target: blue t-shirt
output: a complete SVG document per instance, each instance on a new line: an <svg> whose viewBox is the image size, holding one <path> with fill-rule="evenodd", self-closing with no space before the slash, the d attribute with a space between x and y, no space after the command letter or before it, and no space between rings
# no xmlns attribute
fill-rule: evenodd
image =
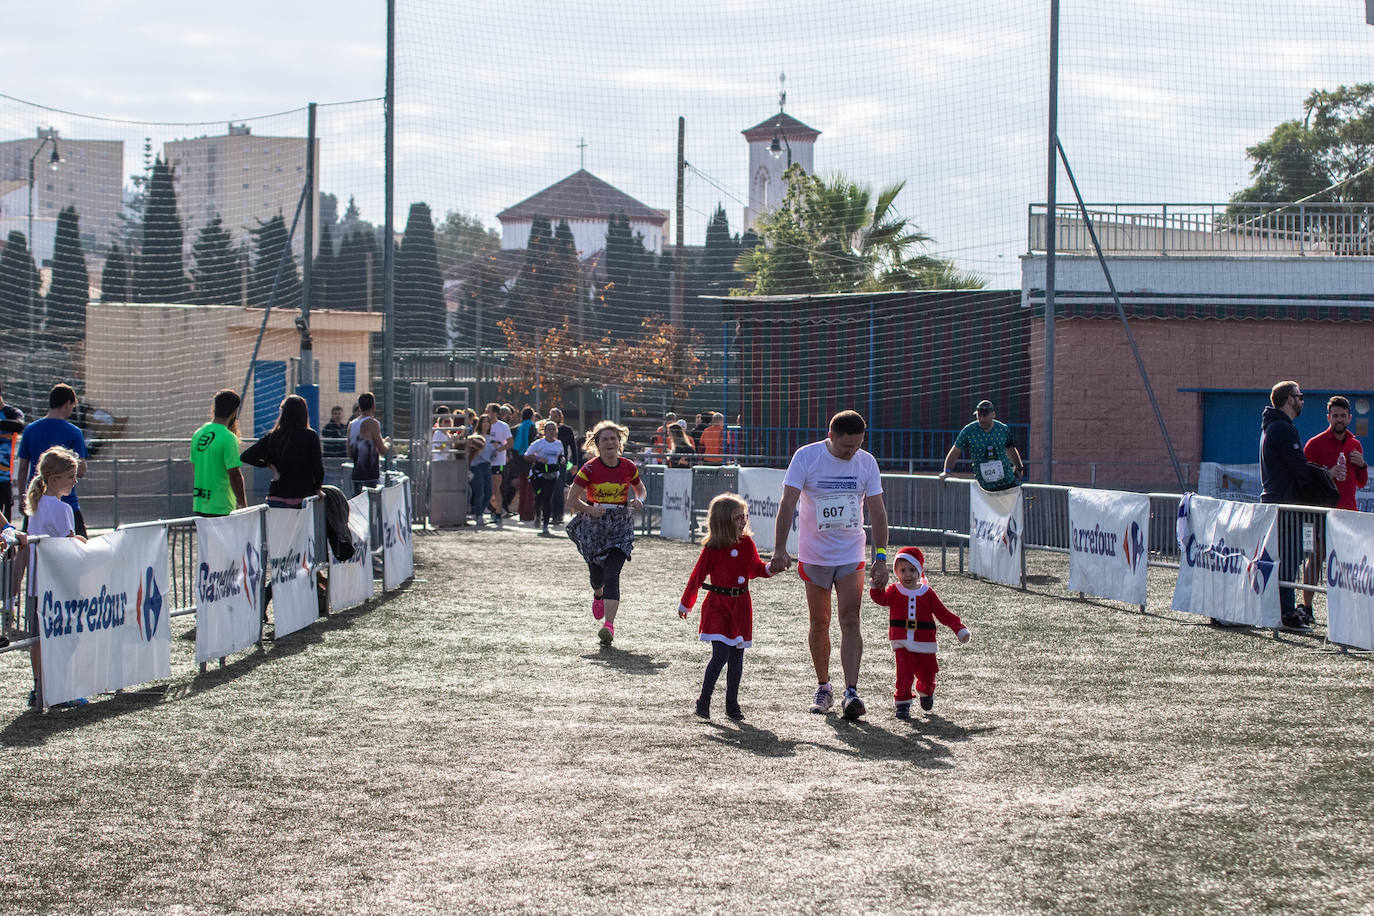
<svg viewBox="0 0 1374 916"><path fill-rule="evenodd" d="M28 425L23 432L19 445L18 458L29 462L28 476L22 484L26 488L37 471L39 459L46 450L54 446L63 446L73 451L82 459L88 458L84 437L80 429L69 421L58 418L44 417ZM62 499L76 511L80 508L75 489Z"/></svg>

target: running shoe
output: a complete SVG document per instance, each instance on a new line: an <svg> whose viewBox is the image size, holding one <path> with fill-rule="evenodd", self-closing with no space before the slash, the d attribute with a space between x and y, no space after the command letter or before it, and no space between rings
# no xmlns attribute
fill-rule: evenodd
<svg viewBox="0 0 1374 916"><path fill-rule="evenodd" d="M709 701L698 698L695 703L694 714L702 719L710 719Z"/></svg>
<svg viewBox="0 0 1374 916"><path fill-rule="evenodd" d="M932 695L920 697L920 705L923 710L927 712L933 710L933 693Z"/></svg>
<svg viewBox="0 0 1374 916"><path fill-rule="evenodd" d="M604 598L596 597L592 603L592 615L595 620L603 620L605 613Z"/></svg>
<svg viewBox="0 0 1374 916"><path fill-rule="evenodd" d="M842 718L849 720L857 720L866 713L866 706L858 695L855 687L847 687L844 693L842 704Z"/></svg>
<svg viewBox="0 0 1374 916"><path fill-rule="evenodd" d="M818 686L813 702L809 708L810 712L817 714L824 714L830 711L834 704L833 689L829 681Z"/></svg>
<svg viewBox="0 0 1374 916"><path fill-rule="evenodd" d="M598 632L598 637L603 645L611 645L614 638L614 627L610 622L605 622Z"/></svg>
<svg viewBox="0 0 1374 916"><path fill-rule="evenodd" d="M726 714L730 719L738 721L743 721L745 716L740 706L736 704L727 704L726 709Z"/></svg>
<svg viewBox="0 0 1374 916"><path fill-rule="evenodd" d="M897 719L907 720L911 718L911 700L895 702L895 715Z"/></svg>

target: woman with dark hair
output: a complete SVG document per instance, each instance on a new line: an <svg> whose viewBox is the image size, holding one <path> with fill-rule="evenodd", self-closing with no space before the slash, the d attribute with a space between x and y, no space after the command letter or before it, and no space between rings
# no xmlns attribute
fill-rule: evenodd
<svg viewBox="0 0 1374 916"><path fill-rule="evenodd" d="M273 429L241 454L241 461L252 466L271 468L274 474L266 501L270 508L300 508L305 498L318 494L324 478L324 472L320 437L309 425L308 407L304 399L297 395L289 395L281 404L277 422Z"/></svg>
<svg viewBox="0 0 1374 916"><path fill-rule="evenodd" d="M695 460L693 456L697 455L697 450L689 443L683 426L676 424L670 424L668 428L670 448L666 463L668 467L685 468L690 468Z"/></svg>

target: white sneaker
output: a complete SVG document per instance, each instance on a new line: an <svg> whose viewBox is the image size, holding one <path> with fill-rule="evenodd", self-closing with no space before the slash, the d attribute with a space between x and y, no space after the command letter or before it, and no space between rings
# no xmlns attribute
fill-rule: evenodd
<svg viewBox="0 0 1374 916"><path fill-rule="evenodd" d="M830 681L818 686L813 702L809 708L810 713L825 714L833 708L834 702L833 689Z"/></svg>

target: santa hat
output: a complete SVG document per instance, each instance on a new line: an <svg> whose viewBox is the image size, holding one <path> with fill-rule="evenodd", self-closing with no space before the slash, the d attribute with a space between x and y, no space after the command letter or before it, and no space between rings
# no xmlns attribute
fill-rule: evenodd
<svg viewBox="0 0 1374 916"><path fill-rule="evenodd" d="M919 578L925 579L924 564L924 558L922 553L917 547L909 546L900 549L894 559L894 570L896 561L906 561L910 563L915 567Z"/></svg>

